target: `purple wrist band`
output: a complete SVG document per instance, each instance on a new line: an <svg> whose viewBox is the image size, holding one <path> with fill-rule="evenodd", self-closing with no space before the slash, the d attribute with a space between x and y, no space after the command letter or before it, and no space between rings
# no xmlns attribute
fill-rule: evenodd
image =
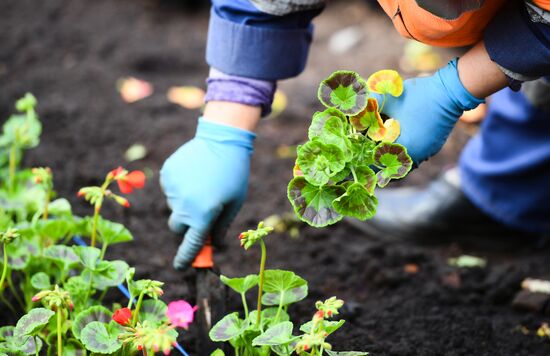
<svg viewBox="0 0 550 356"><path fill-rule="evenodd" d="M207 80L207 91L205 101L226 101L261 107L262 117L267 116L271 111L271 106L276 88L276 82L272 81L267 81L230 75L223 73L215 68L211 68L209 76Z"/></svg>

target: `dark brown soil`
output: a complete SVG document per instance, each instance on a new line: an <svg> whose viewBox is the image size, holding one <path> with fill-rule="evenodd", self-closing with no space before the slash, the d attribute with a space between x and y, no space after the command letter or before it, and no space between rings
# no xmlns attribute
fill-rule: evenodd
<svg viewBox="0 0 550 356"><path fill-rule="evenodd" d="M158 184L158 171L165 158L193 135L199 113L177 107L166 100L166 89L174 84L203 86L208 69L203 59L208 16L208 11L190 12L176 1L144 0L47 0L5 0L0 2L0 117L7 118L16 99L28 90L37 96L44 129L41 147L27 154L26 165L50 166L55 171L55 184L60 195L69 197L79 214L90 213L90 208L74 197L80 186L98 183L107 171L123 163L124 150L138 141L150 149L146 159L126 165L130 168L149 169L152 175L145 189L131 196L132 207L128 212L111 206L104 211L108 217L126 223L135 235L135 243L113 248L110 258L123 258L136 267L140 276L166 281L166 300L177 298L193 299L190 273L185 275L172 269L171 260L179 241L166 228L167 208ZM350 322L331 339L336 350L365 350L376 356L389 355L550 355L550 340L537 337L533 331L550 316L516 311L510 305L523 277L548 277L549 250L528 250L505 254L466 251L454 243L432 248L378 242L342 224L326 229L303 228L300 238L294 240L285 234L272 236L268 242L268 267L291 269L310 282L310 298L290 310L303 322L312 314L314 300L336 295L347 301L343 316ZM291 175L292 160L279 160L274 152L279 144L299 144L306 136L306 128L311 113L318 108L315 97L316 84L333 69L348 68L366 74L383 67L396 67L404 41L395 35L387 18L353 1L336 3L317 21L318 41L313 48L309 67L300 78L281 84L291 99L288 110L277 119L263 122L259 129L248 201L231 229L227 242L228 248L215 257L223 273L234 276L255 271L259 255L255 249L245 253L238 246L237 232L252 227L267 215L289 211L285 187ZM423 183L438 174L444 166L452 164L467 136L460 128L441 154L412 174L406 183ZM118 77L132 75L153 82L156 94L131 106L122 102L114 86ZM353 52L338 56L326 53L328 37L335 29L356 24L364 33L364 38ZM447 266L446 257L466 252L488 257L488 268L458 271ZM193 354L201 355L192 332L182 340ZM411 263L418 264L419 273L405 274L404 266ZM522 326L531 331L526 335L520 331Z"/></svg>

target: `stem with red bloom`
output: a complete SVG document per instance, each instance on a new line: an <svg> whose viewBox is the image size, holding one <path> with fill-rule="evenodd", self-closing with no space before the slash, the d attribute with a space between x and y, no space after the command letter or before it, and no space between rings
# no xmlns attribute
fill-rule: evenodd
<svg viewBox="0 0 550 356"><path fill-rule="evenodd" d="M258 297L257 304L257 312L256 327L259 328L261 320L261 309L262 303L261 303L263 291L264 283L264 275L266 259L266 247L263 239L260 239L261 251L261 259L259 277Z"/></svg>

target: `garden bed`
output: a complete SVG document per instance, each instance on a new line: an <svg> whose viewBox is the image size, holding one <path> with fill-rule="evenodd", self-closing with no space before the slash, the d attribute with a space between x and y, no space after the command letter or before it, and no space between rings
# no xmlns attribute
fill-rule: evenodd
<svg viewBox="0 0 550 356"><path fill-rule="evenodd" d="M111 249L109 259L122 258L135 267L140 278L152 278L166 282L164 299L194 298L193 272L182 273L172 270L171 261L179 241L166 229L168 210L158 184L158 171L164 159L182 143L193 136L198 112L182 109L168 102L164 95L171 85L203 85L208 69L203 59L208 12L189 13L175 1L86 1L52 0L41 2L26 0L0 4L3 20L0 24L0 117L5 118L13 111L12 105L25 91L33 92L39 101L38 111L44 126L41 147L29 152L25 166L49 166L53 169L55 185L61 197L70 197L77 214L89 213L89 207L74 195L80 187L100 183L105 173L119 165L127 148L139 141L150 150L146 158L127 165L131 169L150 169L153 175L144 189L131 197L132 209L127 211L111 205L105 207L105 216L123 223L134 233L134 243ZM535 336L536 330L550 315L513 310L511 303L524 277L549 277L550 249L494 253L464 249L454 243L434 248L386 243L361 234L343 223L329 228L317 229L303 226L299 239L280 234L268 238L268 267L292 270L309 281L310 296L293 309L303 322L310 318L316 300L336 295L347 302L342 317L349 321L331 340L337 349L363 350L375 355L550 355L550 340ZM257 250L246 253L238 246L238 233L254 226L268 215L290 211L285 188L292 175L293 159L279 159L275 151L280 144L294 145L304 140L311 113L319 108L315 96L316 84L333 70L358 61L331 60L313 53L310 67L301 78L281 85L291 99L288 110L278 118L261 124L254 157L249 198L226 238L227 248L215 256L223 274L234 276L255 272L259 255ZM358 50L367 65L350 68L366 75L382 67L396 67L403 42L392 32L390 23L379 13L361 10L373 26L369 47L386 45L377 57ZM467 135L459 130L442 154L409 176L406 182L419 183L434 177L443 167L452 163ZM120 99L115 86L117 79L128 74L153 82L156 92L150 97L129 106ZM487 268L458 270L448 266L446 258L465 253L486 257L489 261ZM321 50L342 11L349 11L337 3L319 22L319 42L312 51ZM193 327L184 339L189 352L200 355L196 349ZM10 317L2 309L0 327ZM418 266L418 272L411 274L409 263ZM345 21L360 21L353 16Z"/></svg>

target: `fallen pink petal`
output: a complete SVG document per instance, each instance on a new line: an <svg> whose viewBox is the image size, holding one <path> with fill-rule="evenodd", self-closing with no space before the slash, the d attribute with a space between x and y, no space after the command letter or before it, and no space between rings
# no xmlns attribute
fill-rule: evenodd
<svg viewBox="0 0 550 356"><path fill-rule="evenodd" d="M121 78L118 82L118 89L122 98L125 102L130 103L136 102L152 95L153 91L153 86L149 82L132 77L127 77L125 78Z"/></svg>

